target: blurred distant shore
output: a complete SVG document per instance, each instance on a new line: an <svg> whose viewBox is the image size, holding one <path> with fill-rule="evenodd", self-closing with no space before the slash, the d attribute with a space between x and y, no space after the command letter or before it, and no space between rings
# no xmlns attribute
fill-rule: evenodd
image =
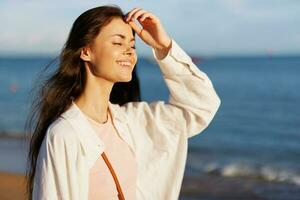
<svg viewBox="0 0 300 200"><path fill-rule="evenodd" d="M14 132L8 132L0 131L0 139L29 139L29 134Z"/></svg>

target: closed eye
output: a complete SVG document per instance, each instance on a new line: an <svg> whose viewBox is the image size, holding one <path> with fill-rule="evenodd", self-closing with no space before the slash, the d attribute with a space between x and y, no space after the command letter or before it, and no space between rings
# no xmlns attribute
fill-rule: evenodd
<svg viewBox="0 0 300 200"><path fill-rule="evenodd" d="M120 46L123 44L119 43L112 43ZM135 45L130 48L136 49Z"/></svg>

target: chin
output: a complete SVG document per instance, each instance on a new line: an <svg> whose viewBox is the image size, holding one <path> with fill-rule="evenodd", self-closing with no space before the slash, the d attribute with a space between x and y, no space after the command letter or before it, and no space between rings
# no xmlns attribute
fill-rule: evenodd
<svg viewBox="0 0 300 200"><path fill-rule="evenodd" d="M132 80L132 76L128 77L125 78L125 77L119 79L117 82L130 82Z"/></svg>

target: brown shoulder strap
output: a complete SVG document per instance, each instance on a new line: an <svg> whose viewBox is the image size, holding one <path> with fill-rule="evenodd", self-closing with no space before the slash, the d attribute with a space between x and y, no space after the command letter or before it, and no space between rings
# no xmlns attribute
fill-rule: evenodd
<svg viewBox="0 0 300 200"><path fill-rule="evenodd" d="M122 192L122 190L117 177L113 169L113 168L110 163L107 157L106 158L106 154L104 152L101 154L103 158L111 173L114 179L118 192L118 196L119 200L125 200L124 196Z"/></svg>

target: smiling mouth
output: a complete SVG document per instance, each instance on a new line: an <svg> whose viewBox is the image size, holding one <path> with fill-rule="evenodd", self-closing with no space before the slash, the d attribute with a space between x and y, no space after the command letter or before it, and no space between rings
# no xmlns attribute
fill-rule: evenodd
<svg viewBox="0 0 300 200"><path fill-rule="evenodd" d="M132 63L127 61L117 61L118 64L124 67L131 67L132 65Z"/></svg>

